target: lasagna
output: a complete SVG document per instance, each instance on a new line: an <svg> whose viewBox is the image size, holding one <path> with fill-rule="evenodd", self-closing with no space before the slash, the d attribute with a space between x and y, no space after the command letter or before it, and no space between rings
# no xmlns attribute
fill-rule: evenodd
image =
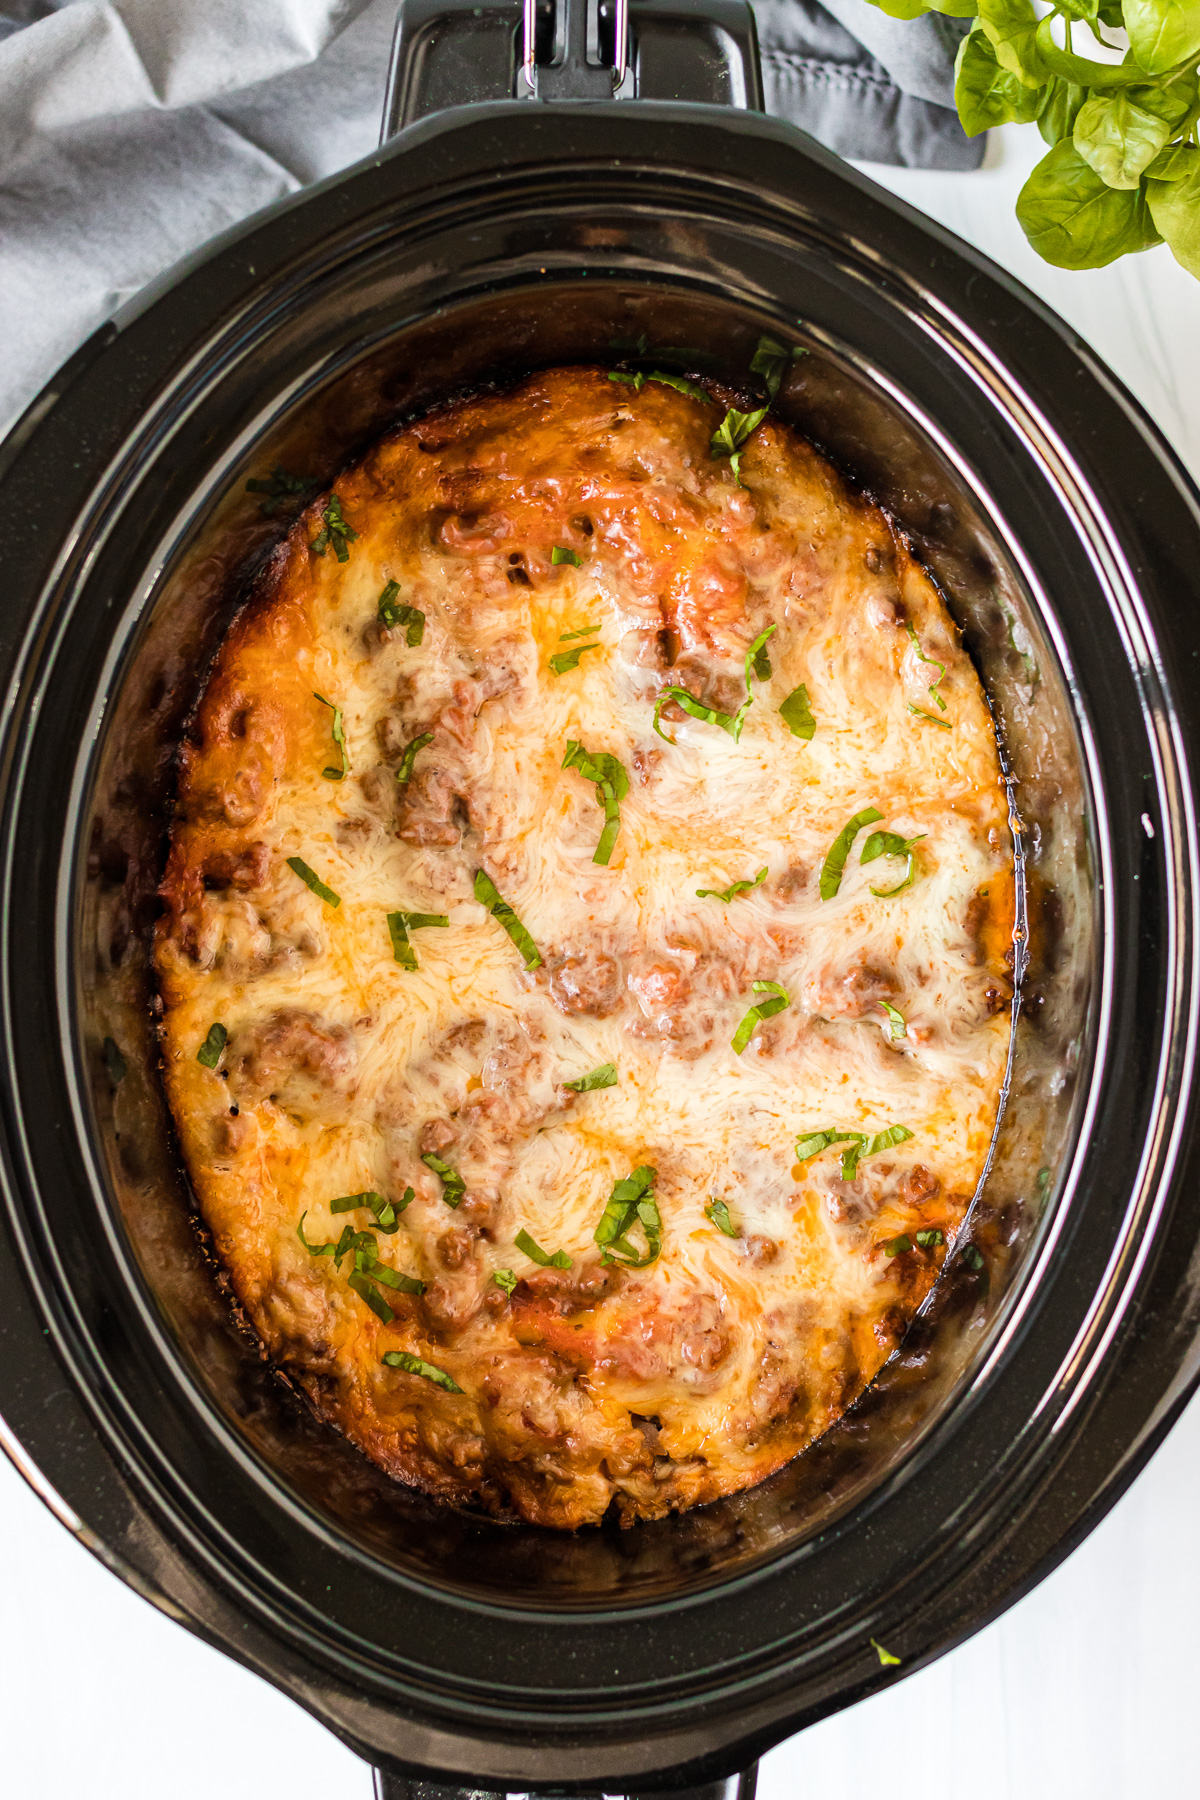
<svg viewBox="0 0 1200 1800"><path fill-rule="evenodd" d="M768 407L673 374L569 367L450 405L387 436L298 518L221 645L183 747L156 947L167 1093L201 1213L245 1320L315 1409L392 1476L450 1502L557 1528L658 1517L756 1484L822 1434L871 1382L932 1286L985 1170L1010 1043L1014 877L1006 790L985 694L940 596L888 519Z"/></svg>

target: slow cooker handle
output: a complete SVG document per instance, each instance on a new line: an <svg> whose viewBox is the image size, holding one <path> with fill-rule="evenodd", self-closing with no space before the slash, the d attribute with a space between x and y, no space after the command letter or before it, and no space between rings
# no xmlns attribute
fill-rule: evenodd
<svg viewBox="0 0 1200 1800"><path fill-rule="evenodd" d="M483 0L400 0L381 131L382 143L422 117L454 107L497 101L520 103L643 98L762 110L762 84L755 20L748 0Z"/></svg>
<svg viewBox="0 0 1200 1800"><path fill-rule="evenodd" d="M375 1800L557 1800L552 1794L522 1797L507 1795L489 1789L457 1788L391 1775L375 1770ZM741 1775L699 1786L644 1794L644 1800L754 1800L757 1782L757 1762ZM642 1796L625 1792L619 1795L561 1796L561 1800L642 1800Z"/></svg>

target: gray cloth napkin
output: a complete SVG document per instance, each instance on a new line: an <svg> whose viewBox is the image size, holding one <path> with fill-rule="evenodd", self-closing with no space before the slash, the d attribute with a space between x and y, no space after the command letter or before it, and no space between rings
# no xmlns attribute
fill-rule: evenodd
<svg viewBox="0 0 1200 1800"><path fill-rule="evenodd" d="M207 239L258 209L370 153L376 143L397 0L0 0L0 342L0 435L76 346L142 286ZM983 148L963 136L952 105L953 59L963 25L938 15L897 23L863 0L754 0L761 34L767 111L795 122L842 155L921 167L973 169Z"/></svg>

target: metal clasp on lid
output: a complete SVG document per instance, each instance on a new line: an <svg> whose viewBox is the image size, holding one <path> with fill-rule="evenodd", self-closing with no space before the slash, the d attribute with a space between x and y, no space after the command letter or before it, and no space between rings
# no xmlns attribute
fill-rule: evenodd
<svg viewBox="0 0 1200 1800"><path fill-rule="evenodd" d="M629 61L629 0L523 0L523 26L522 75L528 90L543 99L607 97L619 89L625 78Z"/></svg>

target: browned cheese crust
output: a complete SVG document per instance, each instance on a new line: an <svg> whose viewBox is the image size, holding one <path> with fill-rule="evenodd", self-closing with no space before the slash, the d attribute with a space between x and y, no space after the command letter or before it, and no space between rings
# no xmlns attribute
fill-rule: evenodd
<svg viewBox="0 0 1200 1800"><path fill-rule="evenodd" d="M299 520L222 646L183 756L157 949L167 1090L200 1206L239 1301L271 1355L328 1418L393 1476L437 1495L553 1526L657 1516L756 1484L824 1432L873 1378L930 1288L984 1168L1008 1053L1013 876L996 742L979 681L935 588L884 519L799 436L770 417L744 445L739 475L709 447L724 406L650 379L639 389L592 369L565 369L450 408L387 437L334 490L353 535L320 538L328 495ZM613 1261L594 1237L615 1182L652 1167L662 1249L634 1222ZM601 787L563 762L571 741L618 759L629 779L610 863L593 862L604 818ZM672 683L728 717L746 696L746 651L774 624L740 737L669 702L654 732L655 697ZM483 869L539 947L533 969L474 893ZM825 856L852 815L874 807L881 820L857 833L836 894L820 894ZM296 1231L311 1245L335 1244L348 1223L384 1278L353 1287L354 1256L310 1253ZM408 932L416 970L396 959L386 916L399 910L446 917ZM916 840L908 885L904 855L860 860L873 828ZM841 1143L797 1160L796 1141L824 1129L861 1135L857 1167ZM425 616L423 636L378 618L383 592ZM803 683L816 731L795 736L779 708ZM737 1054L730 1042L749 1007L787 996ZM335 1198L374 1193L396 1208L383 1230L368 1203L334 1214ZM580 1094L564 1084L609 1062L617 1084ZM520 1231L570 1265L541 1267L516 1244ZM214 1068L196 1055L216 1022L229 1034ZM334 907L292 871L299 857L341 901ZM381 1359L405 1351L460 1389ZM332 734L336 706L344 718L348 774ZM728 901L696 893L757 877ZM896 1124L912 1135L872 1150L870 1139ZM559 674L550 658L596 642Z"/></svg>

